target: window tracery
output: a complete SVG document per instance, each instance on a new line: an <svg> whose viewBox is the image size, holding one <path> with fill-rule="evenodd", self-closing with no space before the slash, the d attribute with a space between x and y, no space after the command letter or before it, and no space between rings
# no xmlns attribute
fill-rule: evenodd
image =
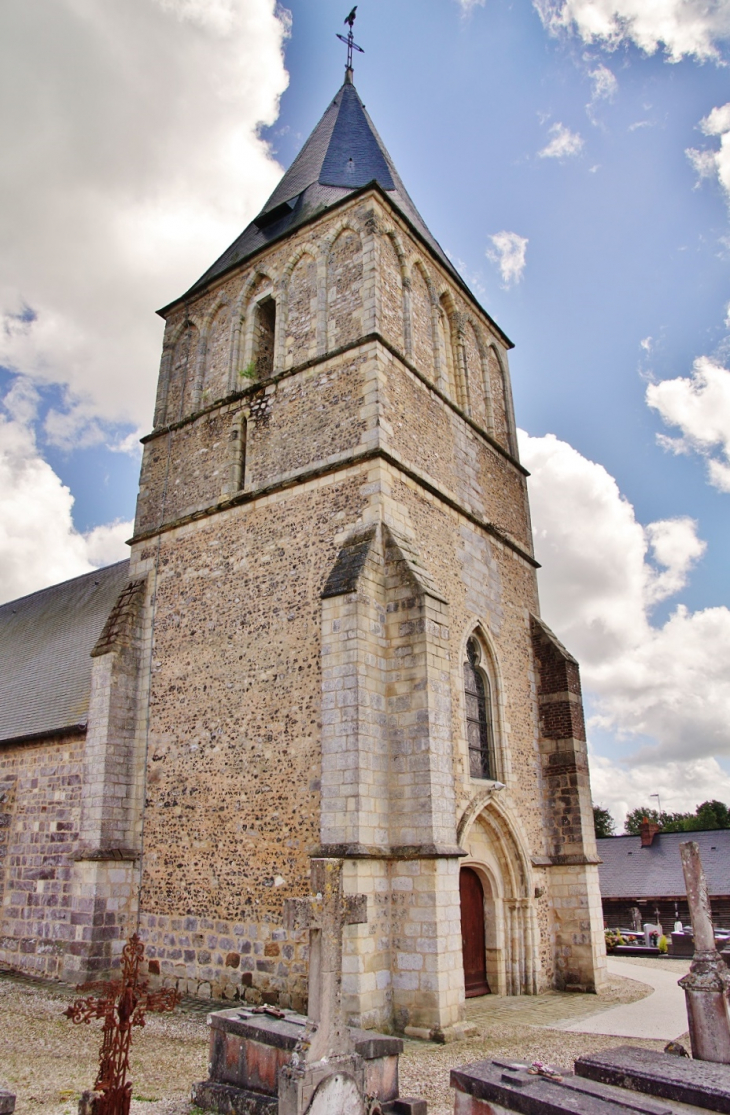
<svg viewBox="0 0 730 1115"><path fill-rule="evenodd" d="M473 636L468 640L466 659L464 663L464 681L469 767L471 778L495 779L493 719L491 687L488 675L480 666L481 652L477 640Z"/></svg>

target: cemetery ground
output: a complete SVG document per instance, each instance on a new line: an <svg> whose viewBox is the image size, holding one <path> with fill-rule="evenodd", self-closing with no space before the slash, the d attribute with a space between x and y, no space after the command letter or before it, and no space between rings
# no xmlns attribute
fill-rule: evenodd
<svg viewBox="0 0 730 1115"><path fill-rule="evenodd" d="M532 997L487 997L467 1003L467 1017L477 1033L467 1041L446 1045L406 1040L400 1063L401 1094L420 1095L429 1102L429 1115L451 1115L454 1097L448 1083L450 1069L479 1059L499 1057L523 1061L539 1060L567 1067L580 1055L625 1044L660 1050L666 1043L565 1031L556 1027L580 1020L617 1004L634 1002L650 993L648 985L613 975L599 996L552 992ZM73 988L47 982L38 982L0 971L0 1084L17 1094L16 1115L75 1115L80 1093L92 1085L96 1073L101 1032L100 1022L75 1026L61 1014L74 995ZM131 1077L134 1087L131 1115L195 1115L189 1100L191 1083L207 1078L207 1013L232 1004L187 1000L172 1014L149 1016L144 1029L135 1029L131 1058ZM688 964L668 958L653 962L682 976Z"/></svg>

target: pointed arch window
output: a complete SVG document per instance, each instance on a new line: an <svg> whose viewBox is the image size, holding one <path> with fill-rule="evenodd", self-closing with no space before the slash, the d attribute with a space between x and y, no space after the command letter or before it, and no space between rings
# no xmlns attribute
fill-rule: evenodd
<svg viewBox="0 0 730 1115"><path fill-rule="evenodd" d="M267 379L273 374L274 364L274 354L276 323L276 302L270 295L258 301L255 308L254 325L253 357L255 369L255 378L259 380Z"/></svg>
<svg viewBox="0 0 730 1115"><path fill-rule="evenodd" d="M476 639L472 636L467 643L466 660L464 664L464 683L470 775L474 778L485 779L495 779L492 705L490 681L485 671L480 667L481 651Z"/></svg>

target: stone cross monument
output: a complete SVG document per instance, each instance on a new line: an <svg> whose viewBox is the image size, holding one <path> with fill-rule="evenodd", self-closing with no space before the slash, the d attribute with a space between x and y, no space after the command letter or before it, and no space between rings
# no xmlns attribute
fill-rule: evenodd
<svg viewBox="0 0 730 1115"><path fill-rule="evenodd" d="M730 974L716 947L706 880L700 857L699 845L692 840L679 844L693 931L695 951L689 973L678 982L685 992L692 1052L694 1059L730 1064L730 1021L727 996L730 989Z"/></svg>
<svg viewBox="0 0 730 1115"><path fill-rule="evenodd" d="M365 1081L362 1060L355 1051L342 1011L342 972L343 930L346 925L367 923L367 897L363 895L344 895L342 878L343 860L331 858L312 858L311 883L314 897L287 900L284 905L284 927L290 930L308 929L310 936L308 1030L307 1039L302 1044L302 1055L281 1071L279 1082L279 1115L299 1115L317 1109L318 1099L323 1105L321 1110L355 1115L364 1110Z"/></svg>

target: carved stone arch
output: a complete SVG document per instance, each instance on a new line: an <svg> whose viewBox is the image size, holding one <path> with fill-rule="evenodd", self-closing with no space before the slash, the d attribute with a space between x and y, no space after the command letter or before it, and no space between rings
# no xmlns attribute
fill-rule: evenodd
<svg viewBox="0 0 730 1115"><path fill-rule="evenodd" d="M506 730L506 712L504 702L505 687L499 658L494 641L486 625L474 617L471 621L464 629L459 644L459 670L460 684L459 688L460 700L459 708L460 724L461 755L466 776L469 777L469 759L466 732L466 715L463 670L467 654L467 648L470 638L476 640L486 661L481 664L489 679L491 692L491 709L493 730L494 772L492 784L497 781L509 784L511 777L511 763Z"/></svg>
<svg viewBox="0 0 730 1115"><path fill-rule="evenodd" d="M468 348L468 332L472 332L476 344L478 365L473 376L467 355L467 375L469 383L469 394L472 417L484 427L490 436L494 436L494 419L492 393L489 371L489 363L488 344L481 325L474 315L468 312L463 315L466 347Z"/></svg>
<svg viewBox="0 0 730 1115"><path fill-rule="evenodd" d="M206 313L200 317L200 342L196 366L193 396L193 407L198 410L202 402L208 402L225 396L230 390L228 371L230 363L230 353L232 322L229 326L227 340L228 356L224 363L225 372L216 377L217 381L215 385L211 384L208 354L211 331L221 309L231 306L231 298L225 293L220 293ZM209 398L205 397L207 392Z"/></svg>
<svg viewBox="0 0 730 1115"><path fill-rule="evenodd" d="M437 383L441 390L453 400L457 402L456 378L455 363L456 365L454 339L452 334L455 309L453 298L447 288L438 292L435 304L435 331Z"/></svg>
<svg viewBox="0 0 730 1115"><path fill-rule="evenodd" d="M509 451L513 456L517 456L517 442L510 382L509 372L504 355L499 346L494 340L490 340L487 347L488 353L492 353L498 369L500 392L501 398L494 397L494 427L496 437L502 436Z"/></svg>
<svg viewBox="0 0 730 1115"><path fill-rule="evenodd" d="M326 256L330 254L333 246L343 232L350 231L362 241L363 232L356 225L349 215L338 222L323 240L323 249Z"/></svg>
<svg viewBox="0 0 730 1115"><path fill-rule="evenodd" d="M201 317L201 338L207 337L214 319L220 309L231 304L231 300L228 294L222 292L212 304L211 308Z"/></svg>
<svg viewBox="0 0 730 1115"><path fill-rule="evenodd" d="M469 401L463 341L463 316L459 311L453 296L449 288L443 288L438 297L438 338L439 378L442 389L465 411L469 413Z"/></svg>
<svg viewBox="0 0 730 1115"><path fill-rule="evenodd" d="M326 261L326 350L331 351L354 340L363 335L363 303L362 292L364 273L364 254L363 233L350 219L345 219L336 226L327 242ZM339 257L336 246L350 236L356 239L357 247L354 253L343 252Z"/></svg>
<svg viewBox="0 0 730 1115"><path fill-rule="evenodd" d="M254 357L254 338L256 322L256 309L258 302L265 300L266 296L273 298L277 286L269 273L256 269L252 273L242 288L235 305L232 328L230 388L236 390L248 386L250 379L241 377L241 372L250 365Z"/></svg>
<svg viewBox="0 0 730 1115"><path fill-rule="evenodd" d="M281 276L277 301L279 308L278 319L280 343L280 349L277 354L277 367L288 367L310 357L320 351L321 322L323 301L322 293L323 281L323 271L321 256L314 244L305 244L295 251L287 263ZM302 307L295 304L291 281L295 271L305 257L311 259L315 278L315 305L311 330L303 329L303 322L299 323L300 328L295 328L296 319L301 316ZM312 333L311 343L307 344L306 334Z"/></svg>
<svg viewBox="0 0 730 1115"><path fill-rule="evenodd" d="M379 288L378 327L383 336L399 350L411 356L410 297L410 279L404 249L395 226L383 225L379 231L382 246L378 250ZM399 282L400 286L400 298L394 297L393 286Z"/></svg>
<svg viewBox="0 0 730 1115"><path fill-rule="evenodd" d="M156 428L168 422L168 403L172 368L175 349L182 333L187 327L188 319L186 314L167 330L167 323L163 341L153 424Z"/></svg>
<svg viewBox="0 0 730 1115"><path fill-rule="evenodd" d="M175 422L193 412L195 379L200 349L200 319L197 315L187 314L175 334L175 340L170 345L166 354L163 350L163 361L167 355L167 369L160 376L166 380L164 395L164 404L160 401L160 421L169 424Z"/></svg>
<svg viewBox="0 0 730 1115"><path fill-rule="evenodd" d="M468 851L461 867L477 872L482 882L485 900L486 965L490 988L501 994L535 994L540 988L539 940L533 897L533 880L527 840L514 811L496 792L486 795L480 792L469 803L463 813L458 826L459 842Z"/></svg>
<svg viewBox="0 0 730 1115"><path fill-rule="evenodd" d="M438 299L429 271L420 258L413 257L408 265L409 327L411 342L411 350L409 354L419 371L431 381L436 381L436 324ZM421 294L425 286L425 299Z"/></svg>
<svg viewBox="0 0 730 1115"><path fill-rule="evenodd" d="M188 325L190 321L190 317L186 314L176 323L165 337L163 341L163 350L168 348L173 349L181 334Z"/></svg>

